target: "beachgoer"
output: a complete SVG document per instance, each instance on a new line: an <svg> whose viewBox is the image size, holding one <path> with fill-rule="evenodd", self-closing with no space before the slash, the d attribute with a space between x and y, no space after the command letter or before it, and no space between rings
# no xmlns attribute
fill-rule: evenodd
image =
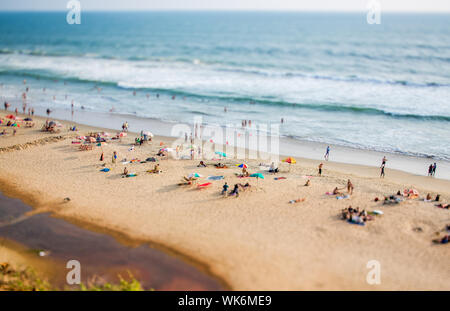
<svg viewBox="0 0 450 311"><path fill-rule="evenodd" d="M100 159L100 161L104 161L104 153L102 152Z"/></svg>
<svg viewBox="0 0 450 311"><path fill-rule="evenodd" d="M228 195L236 195L237 198L239 195L239 185L237 184L235 184L233 189L231 193Z"/></svg>
<svg viewBox="0 0 450 311"><path fill-rule="evenodd" d="M112 159L112 163L114 163L115 164L117 160L117 153L115 150L113 153Z"/></svg>
<svg viewBox="0 0 450 311"><path fill-rule="evenodd" d="M432 176L433 168L433 164L430 164L429 168L428 169L428 176Z"/></svg>
<svg viewBox="0 0 450 311"><path fill-rule="evenodd" d="M129 175L128 174L128 171L126 167L125 167L122 175L125 176Z"/></svg>
<svg viewBox="0 0 450 311"><path fill-rule="evenodd" d="M308 179L304 186L310 186L310 179Z"/></svg>
<svg viewBox="0 0 450 311"><path fill-rule="evenodd" d="M278 167L276 167L274 162L272 162L270 166L269 171L271 173L278 173L279 171Z"/></svg>
<svg viewBox="0 0 450 311"><path fill-rule="evenodd" d="M34 108L32 108L31 113L32 116L34 116Z"/></svg>
<svg viewBox="0 0 450 311"><path fill-rule="evenodd" d="M205 163L203 162L205 161L200 161L199 165L196 167L207 167Z"/></svg>
<svg viewBox="0 0 450 311"><path fill-rule="evenodd" d="M49 116L51 112L52 111L48 108L46 111L47 115Z"/></svg>
<svg viewBox="0 0 450 311"><path fill-rule="evenodd" d="M223 184L223 189L221 193L223 195L225 195L227 192L229 187L226 181L224 185Z"/></svg>
<svg viewBox="0 0 450 311"><path fill-rule="evenodd" d="M318 167L318 175L321 176L322 176L322 171L323 163L320 163Z"/></svg>
<svg viewBox="0 0 450 311"><path fill-rule="evenodd" d="M435 176L437 166L435 162L433 165L432 172L432 176Z"/></svg>
<svg viewBox="0 0 450 311"><path fill-rule="evenodd" d="M386 165L386 164L387 159L385 155L382 160L382 166Z"/></svg>
<svg viewBox="0 0 450 311"><path fill-rule="evenodd" d="M350 180L351 179L348 179L347 186L347 190L349 194L352 194L353 192L354 187Z"/></svg>
<svg viewBox="0 0 450 311"><path fill-rule="evenodd" d="M328 161L329 157L330 150L330 146L327 146L326 152L324 156L325 160Z"/></svg>
<svg viewBox="0 0 450 311"><path fill-rule="evenodd" d="M380 178L384 178L385 176L385 165L382 165L381 167Z"/></svg>

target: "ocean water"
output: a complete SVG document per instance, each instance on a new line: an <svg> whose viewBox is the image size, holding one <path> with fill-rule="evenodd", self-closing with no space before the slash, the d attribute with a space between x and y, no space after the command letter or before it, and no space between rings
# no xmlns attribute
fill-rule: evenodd
<svg viewBox="0 0 450 311"><path fill-rule="evenodd" d="M310 13L206 12L82 13L82 25L67 25L65 12L53 13L0 13L0 94L3 100L19 102L25 87L29 87L28 106L70 109L72 99L77 110L83 105L86 111L108 112L114 107L114 113L129 114L168 121L194 123L194 116L201 116L205 123L240 126L243 119L252 120L253 124L279 124L282 117L286 122L280 125L280 134L302 141L314 141L337 145L450 160L450 14L383 14L381 25L367 25L365 14Z"/></svg>

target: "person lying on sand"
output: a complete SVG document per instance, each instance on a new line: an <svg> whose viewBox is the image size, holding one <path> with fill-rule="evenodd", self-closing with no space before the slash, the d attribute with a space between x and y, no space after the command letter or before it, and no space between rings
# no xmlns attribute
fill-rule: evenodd
<svg viewBox="0 0 450 311"><path fill-rule="evenodd" d="M373 217L369 215L368 214L365 210L360 211L358 206L355 210L350 205L349 207L342 210L342 219L357 224L363 224L367 221L373 220Z"/></svg>
<svg viewBox="0 0 450 311"><path fill-rule="evenodd" d="M244 185L240 183L238 183L238 185L243 191L247 190L251 188L251 185L248 183L244 184Z"/></svg>
<svg viewBox="0 0 450 311"><path fill-rule="evenodd" d="M196 166L199 167L207 167L207 165L203 162L205 161L200 161L200 163Z"/></svg>
<svg viewBox="0 0 450 311"><path fill-rule="evenodd" d="M440 235L443 230L444 234L442 237L438 237L437 239L433 240L434 243L439 244L448 244L450 240L450 224L448 224L444 229L439 232L436 232L437 235Z"/></svg>
<svg viewBox="0 0 450 311"><path fill-rule="evenodd" d="M445 209L449 209L450 208L450 204L445 204L441 203L434 206Z"/></svg>
<svg viewBox="0 0 450 311"><path fill-rule="evenodd" d="M289 201L290 204L303 202L307 199L303 198L299 198L299 199Z"/></svg>
<svg viewBox="0 0 450 311"><path fill-rule="evenodd" d="M213 165L217 168L226 168L228 167L224 164L219 162L219 163Z"/></svg>

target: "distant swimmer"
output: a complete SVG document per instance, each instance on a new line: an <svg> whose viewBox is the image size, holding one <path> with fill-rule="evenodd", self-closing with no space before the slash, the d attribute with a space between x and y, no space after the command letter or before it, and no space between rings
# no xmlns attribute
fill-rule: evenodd
<svg viewBox="0 0 450 311"><path fill-rule="evenodd" d="M151 96L147 93L146 96L147 99Z"/></svg>
<svg viewBox="0 0 450 311"><path fill-rule="evenodd" d="M156 96L158 99L160 95L158 94L156 94Z"/></svg>
<svg viewBox="0 0 450 311"><path fill-rule="evenodd" d="M330 151L330 146L327 146L326 152L324 156L325 160L327 160L328 162Z"/></svg>
<svg viewBox="0 0 450 311"><path fill-rule="evenodd" d="M27 82L25 78L23 81L23 84L27 84L25 83Z"/></svg>
<svg viewBox="0 0 450 311"><path fill-rule="evenodd" d="M174 94L172 97L172 100L175 100L176 98L176 96Z"/></svg>
<svg viewBox="0 0 450 311"><path fill-rule="evenodd" d="M227 108L225 106L224 108L224 112L226 113L227 112Z"/></svg>
<svg viewBox="0 0 450 311"><path fill-rule="evenodd" d="M283 125L284 121L284 118L281 118L281 122Z"/></svg>
<svg viewBox="0 0 450 311"><path fill-rule="evenodd" d="M133 91L133 96L136 96L136 91Z"/></svg>
<svg viewBox="0 0 450 311"><path fill-rule="evenodd" d="M46 112L48 116L50 115L51 111L48 107L46 111Z"/></svg>

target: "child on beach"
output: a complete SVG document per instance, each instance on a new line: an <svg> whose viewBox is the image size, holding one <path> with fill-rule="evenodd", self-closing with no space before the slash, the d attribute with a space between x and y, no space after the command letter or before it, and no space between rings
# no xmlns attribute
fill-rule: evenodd
<svg viewBox="0 0 450 311"><path fill-rule="evenodd" d="M318 175L321 176L322 175L322 171L323 163L320 163L318 167Z"/></svg>
<svg viewBox="0 0 450 311"><path fill-rule="evenodd" d="M225 195L227 192L229 187L226 181L224 185L223 184L223 189L221 193L223 195Z"/></svg>

